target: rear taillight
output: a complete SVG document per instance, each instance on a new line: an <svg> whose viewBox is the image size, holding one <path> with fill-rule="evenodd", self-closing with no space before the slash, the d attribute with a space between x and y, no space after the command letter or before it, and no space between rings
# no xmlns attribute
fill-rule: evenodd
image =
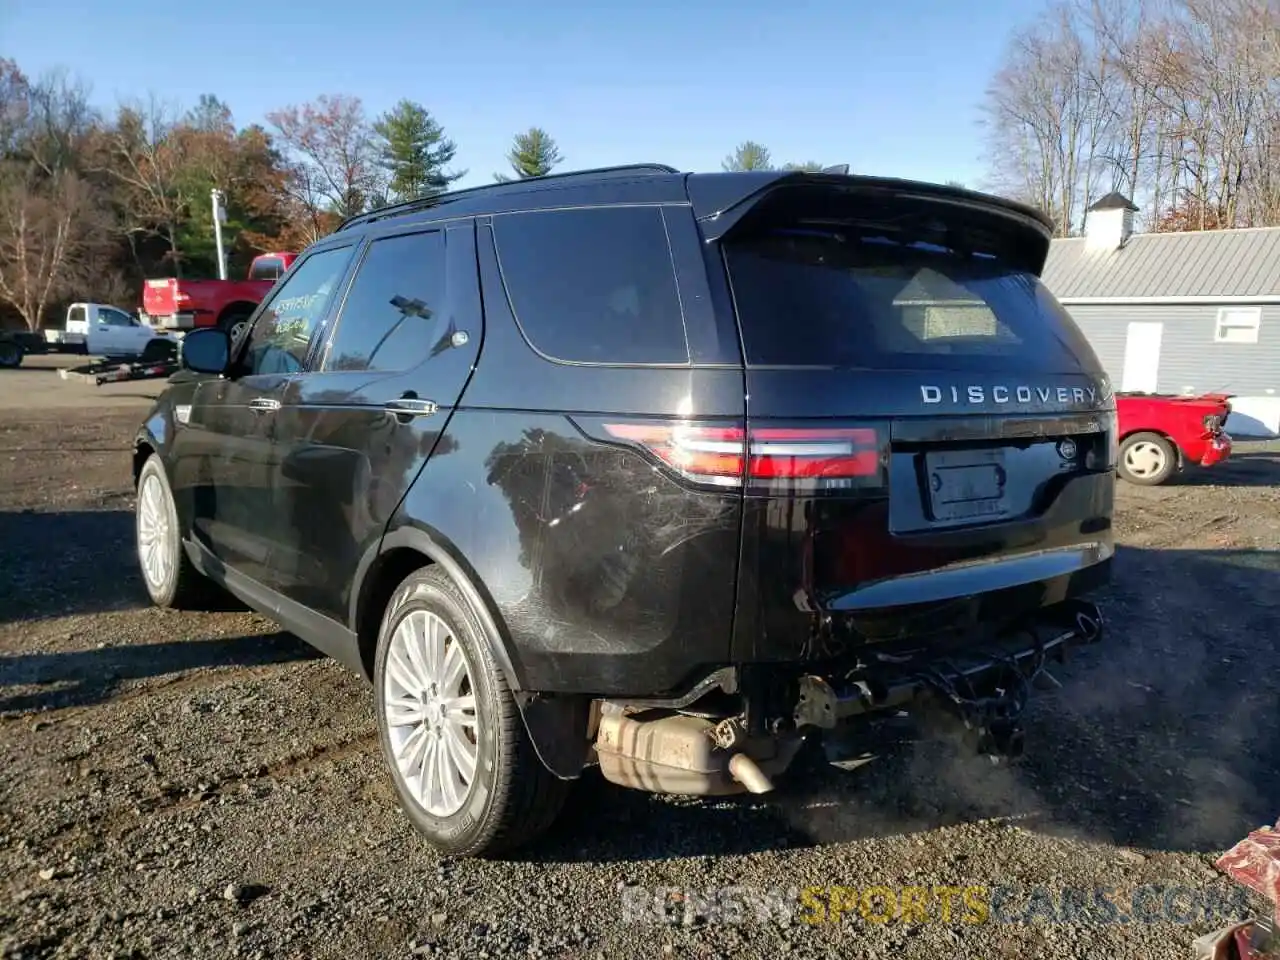
<svg viewBox="0 0 1280 960"><path fill-rule="evenodd" d="M603 423L603 428L609 437L638 445L688 479L725 486L740 486L744 471L744 432L738 427L720 427L659 423Z"/></svg>
<svg viewBox="0 0 1280 960"><path fill-rule="evenodd" d="M1203 419L1203 424L1206 430L1211 433L1218 433L1223 429L1228 413L1206 415Z"/></svg>
<svg viewBox="0 0 1280 960"><path fill-rule="evenodd" d="M759 426L748 431L735 427L672 422L613 422L600 423L601 431L610 438L636 444L688 480L720 486L743 487L752 492L778 492L782 490L840 490L880 486L884 484L887 455L884 430L873 426L816 427L806 426Z"/></svg>
<svg viewBox="0 0 1280 960"><path fill-rule="evenodd" d="M1103 442L1095 447L1091 447L1085 459L1086 470L1112 470L1117 466L1119 457L1118 414L1114 409L1102 414ZM1099 463L1100 458L1104 461Z"/></svg>

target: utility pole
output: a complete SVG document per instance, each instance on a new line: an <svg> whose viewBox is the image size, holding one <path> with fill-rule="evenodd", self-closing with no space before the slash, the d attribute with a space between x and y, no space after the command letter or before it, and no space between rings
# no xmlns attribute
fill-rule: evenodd
<svg viewBox="0 0 1280 960"><path fill-rule="evenodd" d="M211 194L217 258L218 264L219 277L222 281L227 279L227 267L223 244L222 225L226 220L226 211L223 203L224 195L219 189L213 187Z"/></svg>

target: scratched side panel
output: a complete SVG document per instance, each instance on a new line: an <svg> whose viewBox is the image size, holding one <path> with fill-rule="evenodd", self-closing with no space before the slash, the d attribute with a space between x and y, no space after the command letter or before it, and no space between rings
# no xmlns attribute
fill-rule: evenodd
<svg viewBox="0 0 1280 960"><path fill-rule="evenodd" d="M432 456L391 527L407 522L426 529L468 566L509 631L516 665L529 689L639 695L672 690L727 658L732 618L741 499L734 494L692 492L656 470L637 453L588 441L564 415L466 409L457 411L449 426L447 452Z"/></svg>

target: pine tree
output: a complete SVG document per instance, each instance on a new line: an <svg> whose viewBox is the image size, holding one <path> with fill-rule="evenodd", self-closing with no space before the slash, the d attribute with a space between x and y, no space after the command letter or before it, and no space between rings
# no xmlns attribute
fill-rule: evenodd
<svg viewBox="0 0 1280 960"><path fill-rule="evenodd" d="M547 175L563 159L553 138L539 127L531 127L528 131L516 135L507 158L517 178L522 179ZM502 174L495 174L495 180L501 182L509 180L509 176Z"/></svg>
<svg viewBox="0 0 1280 960"><path fill-rule="evenodd" d="M770 151L762 145L756 142L748 140L742 143L735 149L734 153L725 158L722 165L725 171L738 172L773 169Z"/></svg>
<svg viewBox="0 0 1280 960"><path fill-rule="evenodd" d="M407 100L402 100L373 123L373 128L378 140L379 163L389 176L388 191L396 200L405 201L433 195L446 190L450 184L465 175L465 171L449 171L445 169L456 154L456 144L446 136L443 129L423 105Z"/></svg>

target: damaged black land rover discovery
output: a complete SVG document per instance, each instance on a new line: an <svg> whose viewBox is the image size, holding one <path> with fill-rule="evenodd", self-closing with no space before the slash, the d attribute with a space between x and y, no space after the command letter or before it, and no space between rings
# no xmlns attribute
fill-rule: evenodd
<svg viewBox="0 0 1280 960"><path fill-rule="evenodd" d="M592 764L617 785L696 795L770 791L804 744L829 729L929 703L968 723L985 753L1012 754L1022 745L1019 716L1034 678L1069 645L1098 640L1102 621L1085 596L1110 576L1116 435L1114 397L1092 349L1040 279L1052 226L1040 212L1002 199L942 186L848 175L771 172L692 174L644 164L483 186L356 216L310 248L279 281L236 341L212 328L187 335L180 372L136 436L137 546L147 591L159 606L195 606L223 588L370 680L382 747L406 814L436 847L459 856L515 847L552 823L573 780Z"/></svg>

